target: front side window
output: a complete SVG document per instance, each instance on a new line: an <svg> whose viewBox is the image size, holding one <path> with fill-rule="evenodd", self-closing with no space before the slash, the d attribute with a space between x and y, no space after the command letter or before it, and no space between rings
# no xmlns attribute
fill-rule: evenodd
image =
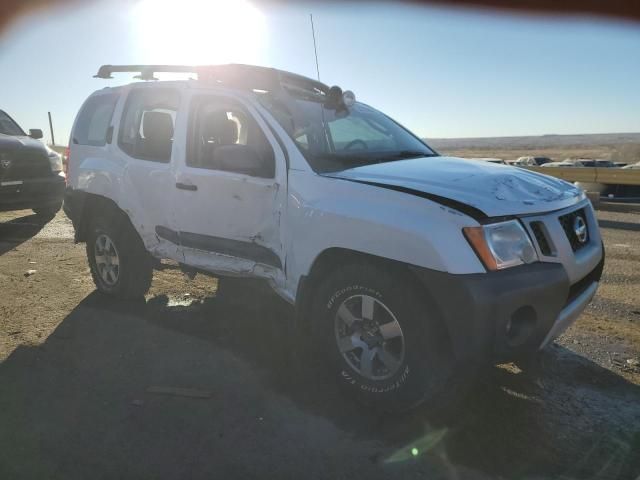
<svg viewBox="0 0 640 480"><path fill-rule="evenodd" d="M0 134L15 136L24 136L25 132L21 129L15 121L8 116L5 112L0 110Z"/></svg>
<svg viewBox="0 0 640 480"><path fill-rule="evenodd" d="M109 128L118 96L113 94L105 94L91 97L85 103L79 115L73 137L73 142L80 145L99 146L103 146L106 144L108 128Z"/></svg>
<svg viewBox="0 0 640 480"><path fill-rule="evenodd" d="M364 104L357 103L349 108L338 109L326 107L324 95L297 95L292 93L285 99L272 97L268 94L261 94L258 98L291 137L314 170L320 173L338 171L369 164L387 162L409 158L430 157L438 155L423 142L384 114Z"/></svg>
<svg viewBox="0 0 640 480"><path fill-rule="evenodd" d="M123 151L135 158L152 161L166 163L170 161L172 148L176 115L179 105L179 92L173 89L142 88L132 90L129 94L120 125L118 144Z"/></svg>
<svg viewBox="0 0 640 480"><path fill-rule="evenodd" d="M190 126L190 144L187 156L187 165L192 167L235 172L268 178L273 178L275 171L274 154L270 144L259 126L248 111L237 102L227 98L206 96L196 97L192 103Z"/></svg>

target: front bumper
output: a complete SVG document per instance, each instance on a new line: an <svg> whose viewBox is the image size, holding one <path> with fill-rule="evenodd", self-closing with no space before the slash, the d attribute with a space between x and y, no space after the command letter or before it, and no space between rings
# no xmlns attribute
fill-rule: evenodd
<svg viewBox="0 0 640 480"><path fill-rule="evenodd" d="M539 263L524 265L506 270L481 274L455 275L422 268L411 267L424 285L437 312L447 329L454 356L459 361L476 361L497 362L513 360L544 347L559 335L575 321L595 294L604 264L604 254L593 270L577 282L571 283L563 265L559 263Z"/></svg>
<svg viewBox="0 0 640 480"><path fill-rule="evenodd" d="M38 178L13 181L4 181L0 183L0 211L9 211L25 209L31 209L52 206L58 204L63 200L65 185L65 180L63 176L55 174L50 176Z"/></svg>

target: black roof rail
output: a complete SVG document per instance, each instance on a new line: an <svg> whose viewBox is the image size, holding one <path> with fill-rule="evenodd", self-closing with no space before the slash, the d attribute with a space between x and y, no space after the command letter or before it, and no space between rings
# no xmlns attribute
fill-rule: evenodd
<svg viewBox="0 0 640 480"><path fill-rule="evenodd" d="M186 65L102 65L94 78L111 79L113 73L127 72L138 73L134 78L145 80L157 80L155 73L195 73L200 81L205 81L222 84L234 88L239 88L270 91L285 87L297 89L316 91L326 94L330 88L321 82L293 73L267 67L239 64L227 64L225 65L206 65L202 66Z"/></svg>

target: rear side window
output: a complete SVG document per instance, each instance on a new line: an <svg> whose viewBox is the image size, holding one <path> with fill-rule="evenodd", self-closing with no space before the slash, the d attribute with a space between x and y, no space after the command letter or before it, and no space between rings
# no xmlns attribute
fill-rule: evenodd
<svg viewBox="0 0 640 480"><path fill-rule="evenodd" d="M172 148L176 114L179 104L179 94L177 90L152 88L153 89L139 89L131 91L127 99L122 118L118 138L118 144L122 150L132 157L140 159L165 163L170 161Z"/></svg>
<svg viewBox="0 0 640 480"><path fill-rule="evenodd" d="M101 146L106 145L107 135L118 96L113 94L104 94L91 97L85 103L79 115L73 137L73 142L80 145Z"/></svg>

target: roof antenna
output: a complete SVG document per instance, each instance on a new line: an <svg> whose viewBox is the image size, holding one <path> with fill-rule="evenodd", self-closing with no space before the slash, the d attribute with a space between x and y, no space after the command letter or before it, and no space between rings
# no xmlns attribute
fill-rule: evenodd
<svg viewBox="0 0 640 480"><path fill-rule="evenodd" d="M314 15L310 14L310 20L312 32L314 48L315 58L316 67L317 73L317 78L319 82L320 80L319 68L318 61L318 57L317 50L315 33L313 20L313 16Z"/></svg>

